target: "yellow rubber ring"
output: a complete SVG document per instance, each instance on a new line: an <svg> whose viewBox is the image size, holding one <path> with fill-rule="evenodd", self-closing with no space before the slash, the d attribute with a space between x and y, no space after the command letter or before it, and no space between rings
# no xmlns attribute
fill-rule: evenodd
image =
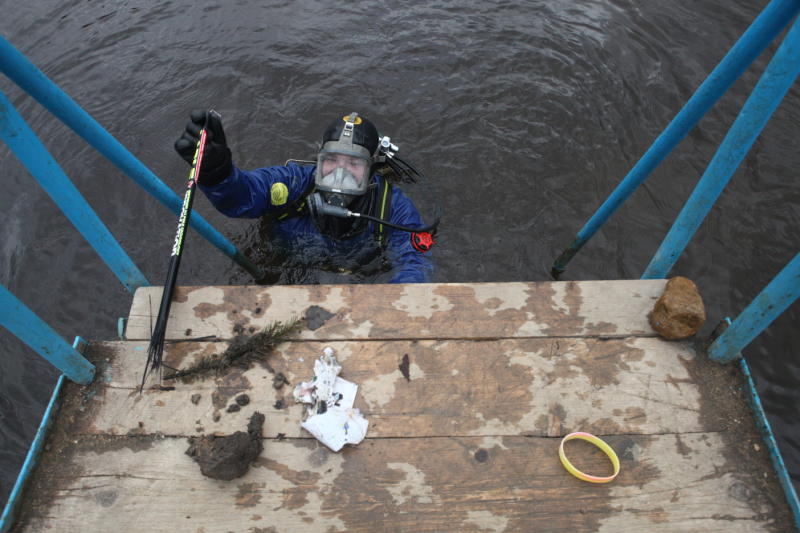
<svg viewBox="0 0 800 533"><path fill-rule="evenodd" d="M612 448L605 442L601 439L591 434L584 432L575 432L567 435L562 439L559 449L559 457L564 468L575 477L584 481L595 483L607 483L615 479L619 473L620 469L620 463L618 457ZM605 453L612 463L614 471L611 476L603 477L593 476L582 472L573 466L567 458L564 449L564 443L573 439L578 439L586 441L596 446Z"/></svg>

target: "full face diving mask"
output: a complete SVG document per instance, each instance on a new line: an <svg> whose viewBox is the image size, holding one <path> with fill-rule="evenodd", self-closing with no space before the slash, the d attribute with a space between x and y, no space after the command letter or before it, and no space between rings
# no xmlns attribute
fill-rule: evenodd
<svg viewBox="0 0 800 533"><path fill-rule="evenodd" d="M318 155L315 177L316 189L324 193L333 193L337 195L359 196L364 194L368 189L372 159L372 155L366 147L353 143L353 128L361 120L355 112L347 117L343 128L338 140L325 142Z"/></svg>

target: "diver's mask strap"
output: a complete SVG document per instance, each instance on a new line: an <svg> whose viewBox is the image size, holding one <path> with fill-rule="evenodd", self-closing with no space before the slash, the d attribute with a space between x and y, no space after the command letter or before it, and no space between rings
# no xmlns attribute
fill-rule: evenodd
<svg viewBox="0 0 800 533"><path fill-rule="evenodd" d="M354 112L346 117L345 124L338 142L352 146L353 142L353 135L355 124L358 119L358 114Z"/></svg>
<svg viewBox="0 0 800 533"><path fill-rule="evenodd" d="M351 137L354 129L355 123L358 117L358 113L351 113L347 118L345 122L344 130L343 131L343 135Z"/></svg>

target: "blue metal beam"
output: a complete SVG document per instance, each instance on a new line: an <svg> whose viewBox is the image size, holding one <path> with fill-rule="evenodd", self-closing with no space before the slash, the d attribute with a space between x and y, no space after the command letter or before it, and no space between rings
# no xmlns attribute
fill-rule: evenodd
<svg viewBox="0 0 800 533"><path fill-rule="evenodd" d="M26 457L0 519L0 533L6 533L10 531L16 519L17 508L20 503L23 490L38 460L43 447L47 431L53 420L59 396L63 386L65 376L62 374L59 378L52 394L33 441L29 449ZM76 338L72 348L76 348L80 338Z"/></svg>
<svg viewBox="0 0 800 533"><path fill-rule="evenodd" d="M800 502L779 449L770 424L767 418L761 402L751 373L745 358L740 358L739 363L747 384L748 401L755 417L755 422L761 433L770 455L776 474L781 485L794 518L796 528L800 531Z"/></svg>
<svg viewBox="0 0 800 533"><path fill-rule="evenodd" d="M150 285L146 279L73 184L4 94L0 90L0 138L6 143L67 217L129 291L134 292L138 287Z"/></svg>
<svg viewBox="0 0 800 533"><path fill-rule="evenodd" d="M555 278L566 269L566 265L599 229L616 211L717 101L800 10L800 0L772 0L734 45L636 164L580 231L575 238L553 264L552 273Z"/></svg>
<svg viewBox="0 0 800 533"><path fill-rule="evenodd" d="M47 109L67 125L150 194L176 214L181 210L182 200L153 173L32 63L0 35L0 70ZM194 213L189 223L206 239L241 266L258 280L262 275L261 270L242 254L223 236L198 214Z"/></svg>
<svg viewBox="0 0 800 533"><path fill-rule="evenodd" d="M753 90L687 202L642 276L642 279L658 279L665 278L691 239L778 106L800 73L800 21L796 21L791 28Z"/></svg>
<svg viewBox="0 0 800 533"><path fill-rule="evenodd" d="M726 363L740 356L741 350L746 346L782 313L792 303L800 297L800 252L784 268L761 292L734 321L732 325L721 334L712 344L708 350L709 357L713 360L722 363Z"/></svg>
<svg viewBox="0 0 800 533"><path fill-rule="evenodd" d="M89 384L93 379L96 368L77 351L65 341L47 324L20 301L4 286L0 284L0 326L4 327L56 367L71 380L80 384Z"/></svg>

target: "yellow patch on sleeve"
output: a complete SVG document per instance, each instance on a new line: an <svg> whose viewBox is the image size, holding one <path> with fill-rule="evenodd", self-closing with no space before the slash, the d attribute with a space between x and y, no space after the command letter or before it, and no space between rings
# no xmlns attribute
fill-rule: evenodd
<svg viewBox="0 0 800 533"><path fill-rule="evenodd" d="M270 194L271 200L272 205L277 206L283 205L288 201L289 192L287 187L284 183L278 182L272 185L270 190Z"/></svg>

